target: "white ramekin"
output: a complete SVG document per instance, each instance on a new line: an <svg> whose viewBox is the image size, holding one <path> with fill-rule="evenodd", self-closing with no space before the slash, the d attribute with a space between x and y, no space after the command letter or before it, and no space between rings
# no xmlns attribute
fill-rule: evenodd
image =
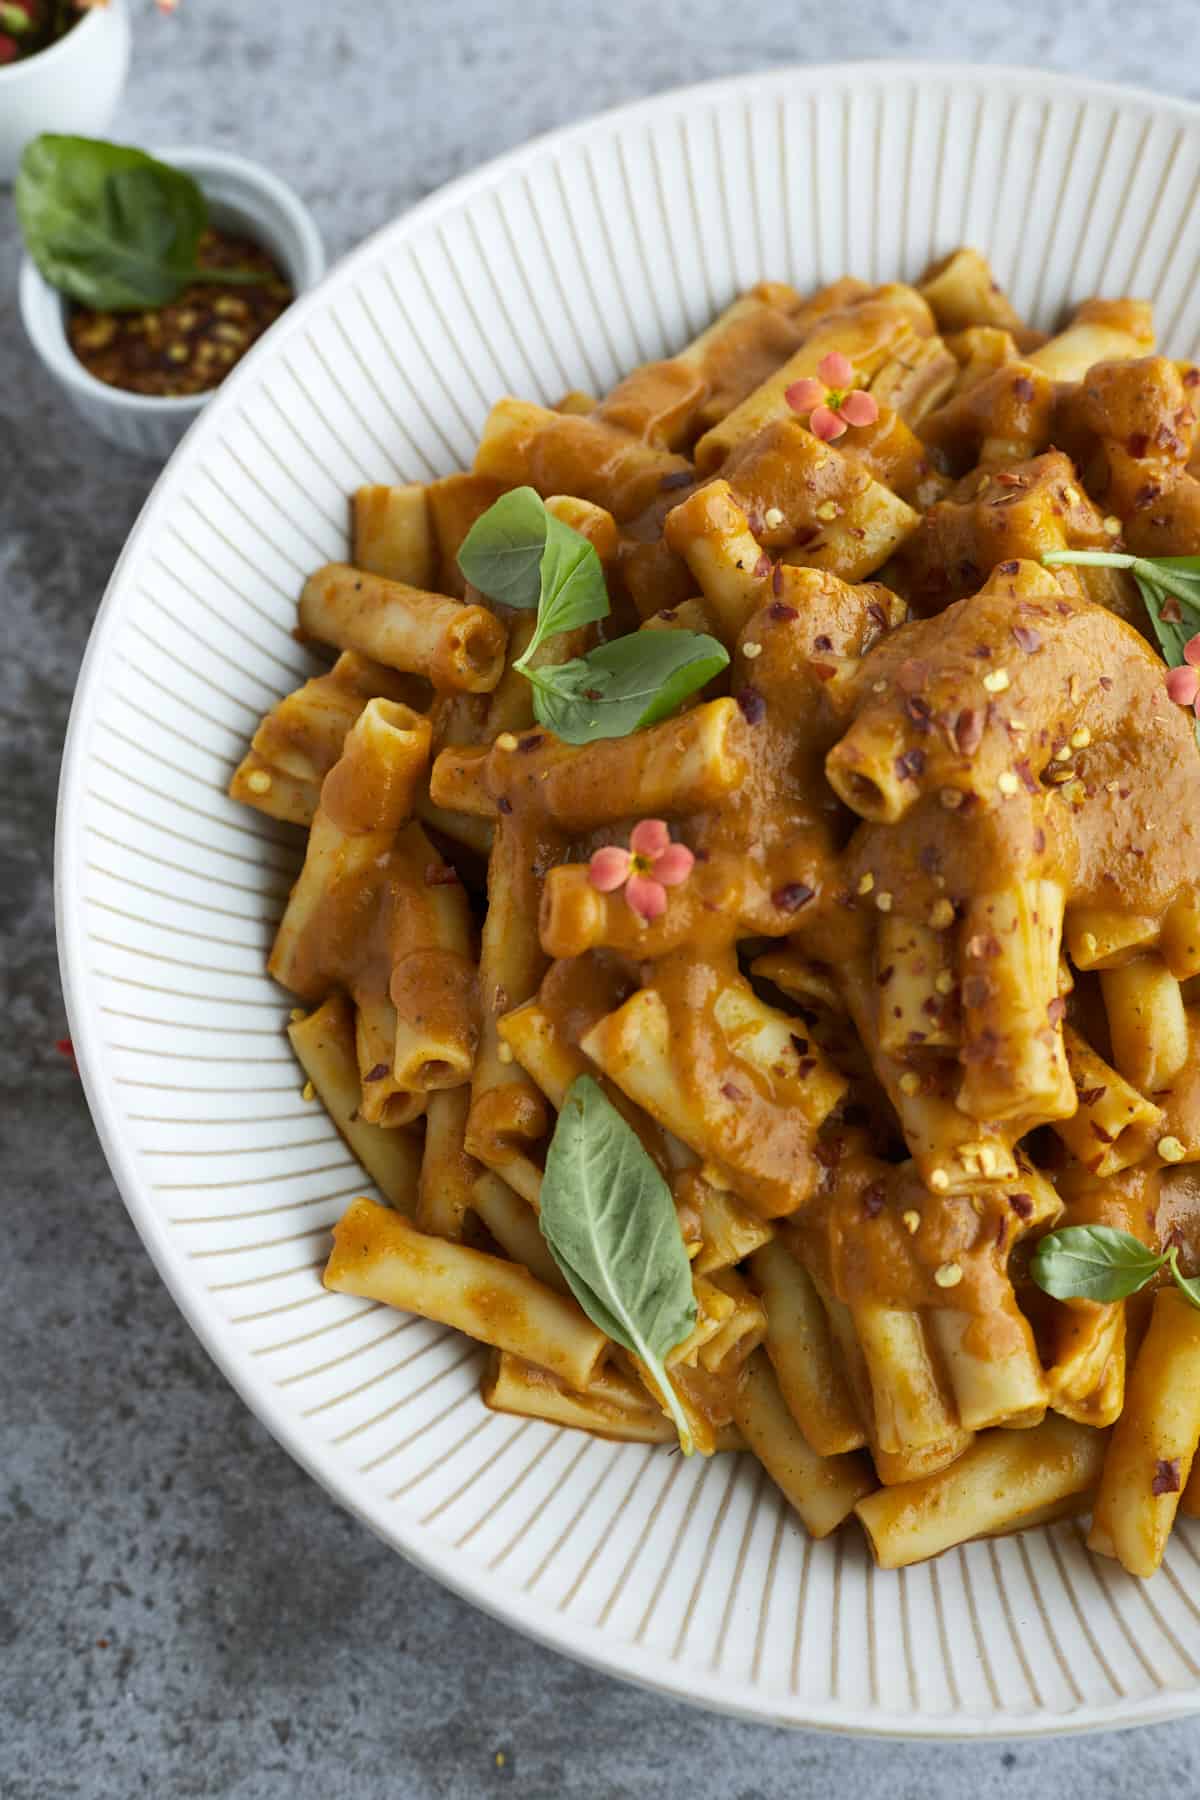
<svg viewBox="0 0 1200 1800"><path fill-rule="evenodd" d="M27 335L43 363L64 390L77 412L105 438L122 448L161 459L169 455L213 391L182 397L144 396L107 385L89 374L72 351L64 328L68 303L41 275L27 254L20 273L20 308ZM325 254L313 216L295 193L268 170L233 153L199 148L155 149L154 155L191 173L204 191L213 225L250 237L273 255L297 294L313 286L325 272Z"/></svg>
<svg viewBox="0 0 1200 1800"><path fill-rule="evenodd" d="M32 57L0 67L0 183L13 180L25 142L42 131L94 136L103 134L110 123L125 84L130 58L130 25L126 0L109 0L105 6L93 8L59 41Z"/></svg>

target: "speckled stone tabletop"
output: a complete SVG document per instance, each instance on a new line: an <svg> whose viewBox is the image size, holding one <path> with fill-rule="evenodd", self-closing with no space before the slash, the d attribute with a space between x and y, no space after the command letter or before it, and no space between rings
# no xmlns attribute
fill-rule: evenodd
<svg viewBox="0 0 1200 1800"><path fill-rule="evenodd" d="M51 847L59 752L78 665L104 581L157 471L86 436L26 352L16 315L17 240L10 195L0 199L0 622L0 969L6 1025L0 1053L0 1794L4 1800L342 1797L465 1800L507 1791L534 1800L774 1800L835 1792L859 1800L1011 1800L1045 1790L1116 1800L1158 1792L1200 1795L1200 1723L1038 1744L899 1746L752 1727L672 1704L569 1663L469 1608L386 1550L291 1463L225 1384L178 1315L125 1216L70 1066L53 1047L65 1028L52 932ZM284 5L187 0L175 20L158 19L146 0L119 135L138 142L208 142L269 162L308 198L334 256L453 176L546 128L666 86L783 60L936 55L1068 69L1200 95L1199 22L1192 0L992 1L986 8L897 0L838 7L807 0L609 0L290 0Z"/></svg>

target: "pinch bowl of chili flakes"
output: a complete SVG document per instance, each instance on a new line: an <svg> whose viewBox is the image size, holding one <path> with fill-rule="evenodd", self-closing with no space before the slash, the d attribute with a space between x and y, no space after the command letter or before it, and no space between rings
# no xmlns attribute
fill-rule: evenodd
<svg viewBox="0 0 1200 1800"><path fill-rule="evenodd" d="M20 298L23 321L32 344L79 414L103 437L122 448L161 459L171 452L212 392L299 294L314 285L325 272L325 253L313 218L299 197L271 172L233 153L191 148L156 151L154 155L193 176L208 204L208 220L196 261L215 276L186 288L169 304L137 311L104 312L76 304L51 287L27 256L21 271ZM220 268L261 273L262 281L220 283Z"/></svg>

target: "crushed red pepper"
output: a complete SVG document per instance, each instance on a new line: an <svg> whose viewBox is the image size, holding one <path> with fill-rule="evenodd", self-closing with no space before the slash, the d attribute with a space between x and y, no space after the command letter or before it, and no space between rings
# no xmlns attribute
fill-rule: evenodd
<svg viewBox="0 0 1200 1800"><path fill-rule="evenodd" d="M238 360L288 306L294 294L271 255L252 242L209 227L202 236L197 254L200 267L261 270L262 283L194 283L168 305L143 311L112 313L79 306L72 309L67 327L71 347L89 373L106 384L147 396L174 397L191 395L215 388Z"/></svg>

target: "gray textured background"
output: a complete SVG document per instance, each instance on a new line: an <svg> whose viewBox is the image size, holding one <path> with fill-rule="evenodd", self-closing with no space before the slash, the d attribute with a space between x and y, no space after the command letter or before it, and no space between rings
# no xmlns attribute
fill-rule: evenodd
<svg viewBox="0 0 1200 1800"><path fill-rule="evenodd" d="M52 933L51 834L60 746L78 663L103 583L156 471L85 437L27 354L14 314L17 249L10 197L0 192L0 741L0 982L0 1207L0 1795L5 1800L195 1796L466 1800L507 1791L532 1800L788 1800L830 1791L860 1800L1016 1800L1048 1786L1106 1800L1161 1791L1200 1794L1200 1721L1129 1734L1007 1747L900 1747L778 1732L706 1716L579 1669L471 1610L385 1550L294 1467L227 1388L180 1319L129 1225L96 1143L77 1081L52 1046L64 1028ZM1200 94L1194 0L1094 0L1065 9L1036 0L993 0L986 10L914 0L849 7L798 0L517 1L187 0L175 21L152 18L147 0L120 134L136 141L214 142L267 160L309 199L333 256L449 178L548 127L668 85L785 60L941 55L1072 70Z"/></svg>

